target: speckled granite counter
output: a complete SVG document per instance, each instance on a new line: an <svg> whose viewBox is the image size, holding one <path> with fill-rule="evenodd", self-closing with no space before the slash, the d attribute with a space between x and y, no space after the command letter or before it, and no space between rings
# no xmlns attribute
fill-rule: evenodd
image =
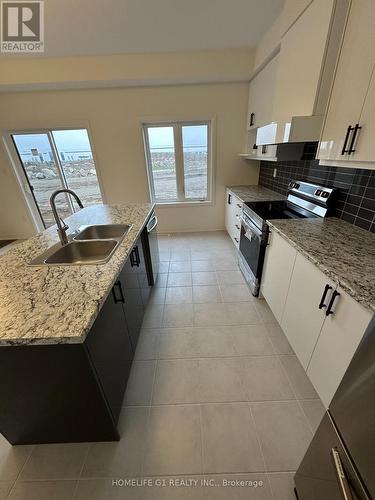
<svg viewBox="0 0 375 500"><path fill-rule="evenodd" d="M267 221L269 226L278 233L329 277L336 282L351 296L369 310L375 312L375 235L369 232L336 218L326 218L328 219L278 220Z"/></svg>
<svg viewBox="0 0 375 500"><path fill-rule="evenodd" d="M48 248L58 242L57 229L53 227L18 245L0 257L0 346L38 344L83 343L96 317L153 208L152 204L125 204L112 206L106 205L98 205L85 208L66 219L69 226L68 234L83 225L94 224L123 223L134 224L109 261L101 265L61 266L49 266L31 267L27 265L30 261Z"/></svg>
<svg viewBox="0 0 375 500"><path fill-rule="evenodd" d="M269 201L280 200L286 199L286 196L259 185L248 185L250 186L243 185L238 186L227 186L228 191L229 190L243 202Z"/></svg>

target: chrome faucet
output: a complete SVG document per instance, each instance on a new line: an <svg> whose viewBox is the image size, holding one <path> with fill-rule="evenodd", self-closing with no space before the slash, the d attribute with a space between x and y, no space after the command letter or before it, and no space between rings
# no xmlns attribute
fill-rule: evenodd
<svg viewBox="0 0 375 500"><path fill-rule="evenodd" d="M51 196L50 201L51 208L55 219L57 227L57 232L59 236L60 241L62 245L66 245L68 242L68 238L66 232L69 227L64 221L58 214L55 202L55 197L61 193L67 193L73 196L81 209L84 208L82 203L77 194L73 191L69 189L59 189L54 192Z"/></svg>

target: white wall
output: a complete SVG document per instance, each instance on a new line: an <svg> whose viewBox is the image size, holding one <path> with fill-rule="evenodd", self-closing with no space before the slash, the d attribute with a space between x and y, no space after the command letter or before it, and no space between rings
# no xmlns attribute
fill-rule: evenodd
<svg viewBox="0 0 375 500"><path fill-rule="evenodd" d="M158 210L161 230L165 232L184 230L215 230L224 228L225 184L256 184L258 180L258 164L240 159L236 154L242 150L245 126L248 94L248 84L242 83L193 85L112 89L23 92L0 94L0 131L46 127L79 126L88 122L94 146L98 167L103 183L104 193L108 203L135 202L149 201L149 197L140 124L142 119L155 117L195 119L204 116L216 117L215 201L212 207L166 207ZM23 238L31 234L33 230L6 155L0 150L0 238Z"/></svg>

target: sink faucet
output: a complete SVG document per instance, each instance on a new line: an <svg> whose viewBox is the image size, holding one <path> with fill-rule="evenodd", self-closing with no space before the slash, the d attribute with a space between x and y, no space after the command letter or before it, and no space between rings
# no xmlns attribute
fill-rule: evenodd
<svg viewBox="0 0 375 500"><path fill-rule="evenodd" d="M66 245L68 242L68 238L66 232L69 227L64 221L58 214L55 201L56 196L62 193L67 193L73 196L81 209L84 208L82 203L77 194L73 191L69 189L59 189L52 194L50 198L50 203L57 227L57 232L59 236L60 241L62 245Z"/></svg>

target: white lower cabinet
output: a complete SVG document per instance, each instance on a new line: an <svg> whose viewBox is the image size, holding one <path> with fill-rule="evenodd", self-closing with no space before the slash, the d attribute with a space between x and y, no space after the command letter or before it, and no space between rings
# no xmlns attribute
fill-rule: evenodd
<svg viewBox="0 0 375 500"><path fill-rule="evenodd" d="M225 225L228 233L236 247L239 247L240 232L241 226L242 205L243 205L242 201L234 195L231 191L227 190L226 195L226 204Z"/></svg>
<svg viewBox="0 0 375 500"><path fill-rule="evenodd" d="M308 375L324 404L328 407L337 388L371 319L372 314L339 287L336 291L341 294L336 298L333 314L326 317L317 343L307 370Z"/></svg>
<svg viewBox="0 0 375 500"><path fill-rule="evenodd" d="M290 284L289 290L281 323L282 328L301 363L306 370L310 360L321 329L325 319L325 309L332 291L337 286L332 282L313 264L300 254L298 254L296 260ZM331 287L327 292L325 303L319 308L326 285Z"/></svg>
<svg viewBox="0 0 375 500"><path fill-rule="evenodd" d="M295 261L298 252L280 236L276 233L272 231L266 253L263 273L262 277L261 292L271 309L278 322L281 323L282 316Z"/></svg>
<svg viewBox="0 0 375 500"><path fill-rule="evenodd" d="M340 382L371 319L371 313L349 295L281 237L272 232L272 241L267 251L264 270L264 276L261 291L308 375L324 405L328 407Z"/></svg>

